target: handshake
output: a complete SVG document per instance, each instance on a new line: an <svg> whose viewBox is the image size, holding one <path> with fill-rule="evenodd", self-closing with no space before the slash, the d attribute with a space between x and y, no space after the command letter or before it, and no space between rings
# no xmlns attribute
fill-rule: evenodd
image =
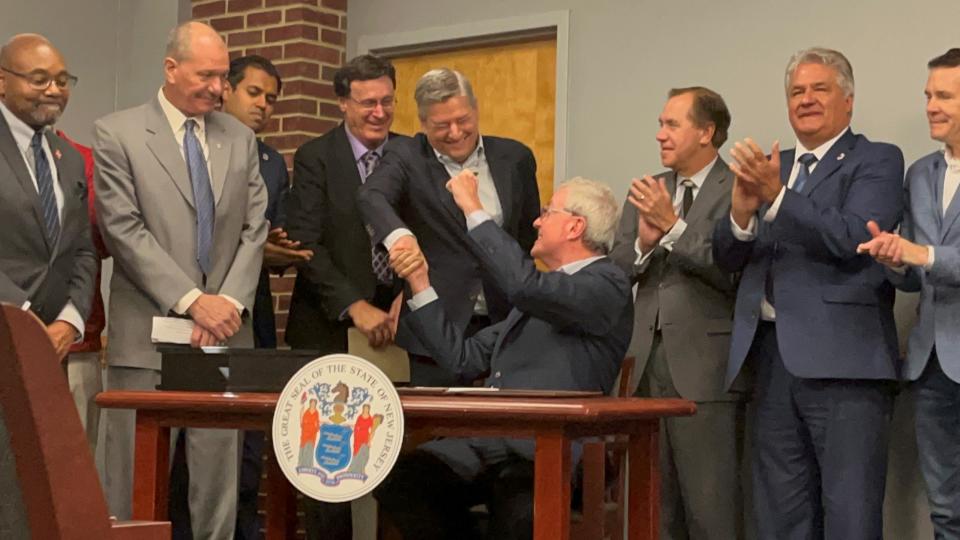
<svg viewBox="0 0 960 540"><path fill-rule="evenodd" d="M397 240L391 248L389 254L390 266L399 278L407 280L414 295L415 294L430 287L428 272L429 268L425 257L420 249L415 237L407 235Z"/></svg>

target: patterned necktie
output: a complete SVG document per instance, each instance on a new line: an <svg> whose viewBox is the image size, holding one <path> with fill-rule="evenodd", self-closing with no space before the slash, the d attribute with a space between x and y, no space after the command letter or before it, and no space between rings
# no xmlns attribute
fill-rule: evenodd
<svg viewBox="0 0 960 540"><path fill-rule="evenodd" d="M692 180L688 178L684 178L680 183L684 188L682 200L682 212L681 216L685 220L693 203L693 192L694 184Z"/></svg>
<svg viewBox="0 0 960 540"><path fill-rule="evenodd" d="M33 152L35 173L40 201L43 215L47 238L51 247L55 244L60 232L59 213L55 196L51 169L45 153L42 146L43 130L37 130L32 138L30 147Z"/></svg>
<svg viewBox="0 0 960 540"><path fill-rule="evenodd" d="M810 175L810 167L819 160L817 158L813 153L804 153L797 159L801 166L800 167L799 172L796 178L792 189L797 192L801 192Z"/></svg>
<svg viewBox="0 0 960 540"><path fill-rule="evenodd" d="M205 275L209 275L211 268L210 252L212 247L215 215L214 199L206 162L200 143L194 131L197 123L192 119L187 119L185 123L185 133L183 143L183 147L192 187L197 219L197 260L200 268Z"/></svg>
<svg viewBox="0 0 960 540"><path fill-rule="evenodd" d="M374 274L377 278L378 282L382 284L390 284L393 280L393 273L389 263L389 254L380 242L371 246L372 267ZM364 170L364 182L373 171L379 163L380 157L375 151L371 150L364 154L361 158Z"/></svg>

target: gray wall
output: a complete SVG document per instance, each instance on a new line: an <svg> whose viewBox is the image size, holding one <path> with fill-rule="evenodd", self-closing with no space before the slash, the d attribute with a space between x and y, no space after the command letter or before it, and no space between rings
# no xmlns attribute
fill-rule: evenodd
<svg viewBox="0 0 960 540"><path fill-rule="evenodd" d="M108 113L146 101L162 84L160 64L167 31L181 19L184 3L168 0L52 0L29 2L1 0L3 16L0 20L0 42L4 42L12 35L24 32L37 32L45 35L59 48L66 58L68 69L81 80L72 93L67 109L57 126L82 143L92 144L92 121Z"/></svg>
<svg viewBox="0 0 960 540"><path fill-rule="evenodd" d="M355 0L348 3L348 57L356 52L359 36L398 32L560 10L570 10L567 176L583 175L607 182L620 193L625 193L631 177L660 170L655 135L657 118L669 87L703 84L723 94L733 115L731 140L752 136L767 149L775 138L791 147L795 141L787 121L781 74L791 53L804 46L821 45L841 50L851 59L857 83L853 129L874 139L896 142L910 162L934 148L926 133L922 91L926 75L925 61L957 44L956 22L960 16L960 4L954 0L930 0L909 8L897 0L838 2L834 0L723 2L713 0L665 1L595 0L406 0L400 4L389 0Z"/></svg>

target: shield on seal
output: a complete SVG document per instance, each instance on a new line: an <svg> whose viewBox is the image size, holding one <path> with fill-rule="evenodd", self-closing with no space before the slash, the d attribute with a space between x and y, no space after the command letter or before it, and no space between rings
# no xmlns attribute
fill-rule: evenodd
<svg viewBox="0 0 960 540"><path fill-rule="evenodd" d="M352 455L352 436L353 430L349 426L332 424L326 424L320 427L319 439L315 453L318 467L330 473L334 473L346 468L350 463Z"/></svg>

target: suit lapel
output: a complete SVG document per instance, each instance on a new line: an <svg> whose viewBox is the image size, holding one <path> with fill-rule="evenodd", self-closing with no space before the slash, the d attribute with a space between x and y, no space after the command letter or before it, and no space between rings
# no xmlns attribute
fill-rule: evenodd
<svg viewBox="0 0 960 540"><path fill-rule="evenodd" d="M214 114L209 114L205 120L205 128L210 161L211 165L211 186L214 196L215 205L218 204L224 190L231 151L232 146L223 126L218 122Z"/></svg>
<svg viewBox="0 0 960 540"><path fill-rule="evenodd" d="M513 191L512 189L513 181L511 173L511 163L498 152L499 148L495 139L491 138L484 138L484 152L488 167L500 201L502 213L502 221L505 225L511 223L511 219L513 215Z"/></svg>
<svg viewBox="0 0 960 540"><path fill-rule="evenodd" d="M158 100L154 98L147 109L146 118L146 131L153 136L147 138L147 145L158 161L161 166L168 174L182 196L192 208L195 208L192 189L185 161L178 147L169 123L163 113Z"/></svg>
<svg viewBox="0 0 960 540"><path fill-rule="evenodd" d="M824 155L810 175L801 192L805 196L809 196L817 186L839 168L843 163L843 161L852 150L855 137L852 132L848 129Z"/></svg>
<svg viewBox="0 0 960 540"><path fill-rule="evenodd" d="M8 165L13 172L20 186L24 191L31 202L33 213L39 227L43 230L45 226L40 205L39 196L21 152L15 141L5 118L0 113L0 152L4 157ZM45 234L41 234L45 243L49 242ZM48 250L52 247L47 244Z"/></svg>
<svg viewBox="0 0 960 540"><path fill-rule="evenodd" d="M437 157L435 151L429 144L423 134L418 134L422 139L422 151L426 153L426 161L430 178L429 181L441 205L451 218L465 229L466 223L463 213L456 204L452 196L447 190L445 186L450 177L446 169Z"/></svg>
<svg viewBox="0 0 960 540"><path fill-rule="evenodd" d="M335 153L337 177L348 184L346 187L352 192L359 188L363 182L359 172L350 141L346 133L346 128L345 124L341 123L334 135L336 149ZM328 183L332 178L328 174Z"/></svg>
<svg viewBox="0 0 960 540"><path fill-rule="evenodd" d="M939 232L941 243L944 240L960 214L960 201L958 201L960 190L957 190L952 199L948 204L946 211L943 213L943 217ZM937 191L937 206L935 214L939 217L941 213L944 189L945 176L947 168L946 161L942 157L934 164L931 176L936 179Z"/></svg>
<svg viewBox="0 0 960 540"><path fill-rule="evenodd" d="M723 186L727 179L729 171L725 163L722 159L718 158L716 162L709 172L691 206L689 215L684 220L689 224L695 223L709 216L710 210L718 199L725 198L724 193Z"/></svg>

